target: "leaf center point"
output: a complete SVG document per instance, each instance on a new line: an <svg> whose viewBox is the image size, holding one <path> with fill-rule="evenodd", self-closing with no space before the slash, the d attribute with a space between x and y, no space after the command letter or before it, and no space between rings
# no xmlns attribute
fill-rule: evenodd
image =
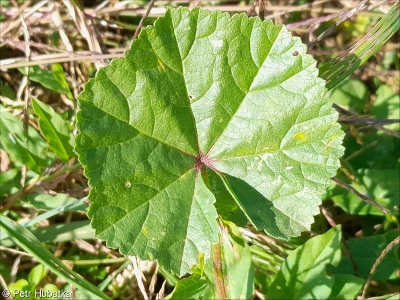
<svg viewBox="0 0 400 300"><path fill-rule="evenodd" d="M213 160L207 155L209 154L204 154L200 153L200 155L196 157L196 162L194 166L197 170L197 171L201 171L204 167L208 167L212 169L214 169Z"/></svg>

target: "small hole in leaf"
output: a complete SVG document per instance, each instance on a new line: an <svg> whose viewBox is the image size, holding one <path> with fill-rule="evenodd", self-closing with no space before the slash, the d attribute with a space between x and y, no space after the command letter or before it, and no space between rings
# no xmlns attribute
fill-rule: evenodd
<svg viewBox="0 0 400 300"><path fill-rule="evenodd" d="M128 180L125 184L126 189L127 188L130 188L131 186L131 184Z"/></svg>

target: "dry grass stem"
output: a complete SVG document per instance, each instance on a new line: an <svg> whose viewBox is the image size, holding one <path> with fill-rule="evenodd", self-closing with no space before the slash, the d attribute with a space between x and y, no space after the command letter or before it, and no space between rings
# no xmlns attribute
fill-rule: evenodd
<svg viewBox="0 0 400 300"><path fill-rule="evenodd" d="M376 202L367 195L364 194L359 192L351 186L337 178L336 179L335 177L331 179L339 186L345 189L359 197L360 199L369 204L377 208L386 214L388 214L390 213L389 209Z"/></svg>
<svg viewBox="0 0 400 300"><path fill-rule="evenodd" d="M397 237L397 238L387 245L385 248L378 257L373 265L366 281L363 288L362 295L357 299L366 299L366 295L367 291L372 279L372 277L376 270L378 265L381 263L384 258L389 252L392 249L397 245L400 245L400 237Z"/></svg>

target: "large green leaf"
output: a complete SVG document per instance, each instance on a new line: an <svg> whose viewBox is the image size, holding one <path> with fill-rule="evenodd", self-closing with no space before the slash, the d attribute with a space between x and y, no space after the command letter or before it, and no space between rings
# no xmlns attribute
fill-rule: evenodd
<svg viewBox="0 0 400 300"><path fill-rule="evenodd" d="M88 82L79 98L80 111L77 117L79 133L76 142L76 148L91 186L89 215L98 237L106 240L109 247L119 247L122 253L148 259L157 258L166 269L182 275L189 271L199 252L204 252L206 258L210 256L210 244L218 241L217 211L214 206L219 197L208 178L210 172L218 178L226 206L240 210L255 227L279 238L288 238L310 228L314 214L319 213L320 196L339 166L338 158L344 153L341 144L343 134L336 122L337 115L325 93L324 81L319 79L315 60L306 53L306 48L298 38L293 38L285 27L240 14L231 17L225 13L194 9L179 8L170 10L152 26L143 30L123 59L114 60L110 66L100 70L95 79Z"/></svg>

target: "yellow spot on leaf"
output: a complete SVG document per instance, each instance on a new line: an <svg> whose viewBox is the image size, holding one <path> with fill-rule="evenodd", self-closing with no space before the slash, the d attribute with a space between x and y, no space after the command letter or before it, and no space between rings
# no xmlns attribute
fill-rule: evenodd
<svg viewBox="0 0 400 300"><path fill-rule="evenodd" d="M158 62L163 71L166 72L165 67L163 63L159 58L158 61Z"/></svg>
<svg viewBox="0 0 400 300"><path fill-rule="evenodd" d="M294 135L294 139L300 141L304 141L306 138L304 133L298 133Z"/></svg>

